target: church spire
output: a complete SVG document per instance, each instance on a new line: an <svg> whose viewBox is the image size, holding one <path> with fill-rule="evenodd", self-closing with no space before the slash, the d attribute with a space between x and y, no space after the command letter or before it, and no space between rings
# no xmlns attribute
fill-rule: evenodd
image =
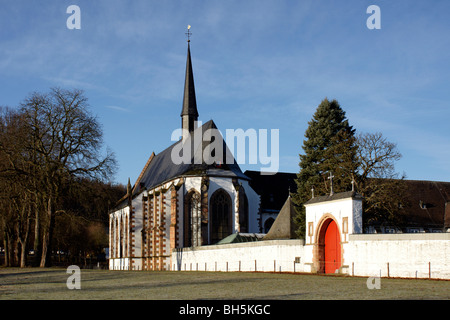
<svg viewBox="0 0 450 320"><path fill-rule="evenodd" d="M182 119L182 129L186 129L191 133L196 127L196 122L198 118L198 114L196 102L195 90L191 59L190 48L190 26L188 26L188 33L187 31L188 38L187 43L188 41L187 59L186 66L185 83L184 90L183 103L181 115Z"/></svg>

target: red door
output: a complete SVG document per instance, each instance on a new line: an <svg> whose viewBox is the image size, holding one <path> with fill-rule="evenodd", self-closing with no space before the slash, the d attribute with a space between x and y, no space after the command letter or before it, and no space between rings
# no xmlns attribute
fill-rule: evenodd
<svg viewBox="0 0 450 320"><path fill-rule="evenodd" d="M340 238L339 231L336 224L334 220L332 220L327 227L325 235L325 248L324 252L325 252L324 258L325 262L325 273L335 273L337 269L339 269L341 265L341 259Z"/></svg>

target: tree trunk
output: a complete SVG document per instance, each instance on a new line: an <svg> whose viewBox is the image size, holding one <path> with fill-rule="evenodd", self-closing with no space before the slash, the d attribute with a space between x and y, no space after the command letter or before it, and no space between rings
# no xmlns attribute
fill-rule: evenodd
<svg viewBox="0 0 450 320"><path fill-rule="evenodd" d="M27 255L27 247L26 245L27 237L23 240L25 241L20 241L21 248L20 263L20 268L22 268L26 267Z"/></svg>
<svg viewBox="0 0 450 320"><path fill-rule="evenodd" d="M31 206L30 206L26 220L25 227L25 233L22 238L21 236L19 239L21 247L20 266L22 268L26 267L27 257L27 253L28 251L27 246L30 228L31 212Z"/></svg>
<svg viewBox="0 0 450 320"><path fill-rule="evenodd" d="M46 231L45 229L44 234L42 245L42 254L41 258L40 267L50 267L51 265L52 242L54 225L55 223L55 209L54 204L55 202L52 196L49 196L48 202L47 213L47 218L48 218Z"/></svg>
<svg viewBox="0 0 450 320"><path fill-rule="evenodd" d="M4 255L4 266L7 267L9 266L9 247L6 233L5 233L3 241L4 245L5 254Z"/></svg>
<svg viewBox="0 0 450 320"><path fill-rule="evenodd" d="M40 209L38 204L37 203L38 199L36 196L35 210L35 214L34 239L34 257L33 266L37 267L40 263L41 257L41 248L42 244L41 241L42 237L41 232Z"/></svg>

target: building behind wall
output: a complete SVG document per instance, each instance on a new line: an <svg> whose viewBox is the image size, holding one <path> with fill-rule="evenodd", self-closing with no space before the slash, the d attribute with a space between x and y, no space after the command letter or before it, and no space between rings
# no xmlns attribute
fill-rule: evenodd
<svg viewBox="0 0 450 320"><path fill-rule="evenodd" d="M450 231L450 182L429 181L421 180L398 180L397 182L405 191L405 199L403 204L398 200L402 207L399 211L401 217L396 224L385 220L380 220L369 223L365 222L363 217L363 228L361 233L433 233L446 232ZM270 229L288 196L289 190L294 193L296 189L295 180L297 176L295 173L279 173L273 176L265 176L255 171L246 171L245 174L253 179L249 183L261 197L261 222L262 220L261 232L267 233Z"/></svg>
<svg viewBox="0 0 450 320"><path fill-rule="evenodd" d="M256 171L248 170L243 173L250 178L249 184L261 198L260 211L260 228L259 232L264 233L268 233L271 227L288 197L290 192L295 192L297 188L295 181L297 174L284 172L279 172L269 175Z"/></svg>

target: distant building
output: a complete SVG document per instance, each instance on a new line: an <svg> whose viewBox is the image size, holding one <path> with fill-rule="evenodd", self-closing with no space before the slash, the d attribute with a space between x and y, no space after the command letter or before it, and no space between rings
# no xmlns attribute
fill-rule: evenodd
<svg viewBox="0 0 450 320"><path fill-rule="evenodd" d="M250 185L261 198L260 209L260 233L268 233L277 216L289 195L289 192L294 192L298 189L295 180L298 174L292 173L279 172L275 174L269 175L261 174L261 172L248 170L243 173L250 178Z"/></svg>
<svg viewBox="0 0 450 320"><path fill-rule="evenodd" d="M395 225L385 221L380 221L369 224L364 224L361 233L431 233L450 232L450 182L427 181L417 180L398 180L405 188L406 203L402 205L402 218L401 222ZM261 211L262 231L268 233L272 224L276 219L288 195L288 190L295 191L295 184L296 174L292 173L282 173L272 176L265 176L253 171L246 171L245 174L253 179L249 183L261 197ZM316 197L316 200L323 199L323 197Z"/></svg>

